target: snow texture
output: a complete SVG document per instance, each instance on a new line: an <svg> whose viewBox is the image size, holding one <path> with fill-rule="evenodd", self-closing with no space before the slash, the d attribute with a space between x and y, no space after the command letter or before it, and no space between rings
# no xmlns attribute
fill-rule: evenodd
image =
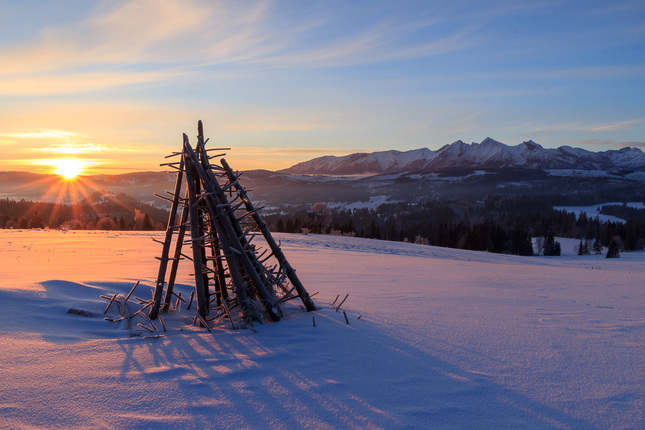
<svg viewBox="0 0 645 430"><path fill-rule="evenodd" d="M407 151L392 150L370 153L356 153L341 157L333 156L324 156L294 165L282 172L297 174L340 175L390 173L425 171L433 171L453 167L480 168L525 168L540 169L596 171L616 169L645 169L645 154L638 148L625 148L600 152L593 152L582 149L565 146L553 149L544 147L530 140L514 146L509 146L488 137L481 142L468 144L460 140L434 151L424 148Z"/></svg>
<svg viewBox="0 0 645 430"><path fill-rule="evenodd" d="M622 206L624 202L609 202L595 205L585 206L557 206L553 208L556 210L563 210L575 214L576 217L580 217L580 214L584 212L588 218L593 218L598 217L601 222L625 222L626 220L615 216L600 214L600 211L603 206ZM627 202L626 205L630 207L643 210L645 206L642 202Z"/></svg>
<svg viewBox="0 0 645 430"><path fill-rule="evenodd" d="M286 317L279 322L233 331L219 326L210 333L190 325L194 309L164 314L169 332L128 331L122 324L103 320L106 303L99 294L127 293L136 280L142 280L134 295L148 299L156 275L159 246L142 233L31 231L2 230L0 245L0 428L185 429L222 428L286 429L407 428L469 429L645 428L644 287L645 253L622 253L620 259L573 255L573 241L563 243L563 257L519 257L337 236L276 235L292 265L320 308L308 314L293 300L285 308ZM181 271L179 289L187 296L191 287L190 271ZM336 296L350 295L338 313L330 305ZM91 316L69 314L68 308L84 310Z"/></svg>

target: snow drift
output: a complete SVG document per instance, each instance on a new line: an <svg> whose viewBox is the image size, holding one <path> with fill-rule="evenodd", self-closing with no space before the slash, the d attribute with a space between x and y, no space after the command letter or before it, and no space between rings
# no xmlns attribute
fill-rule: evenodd
<svg viewBox="0 0 645 430"><path fill-rule="evenodd" d="M159 246L142 233L31 231L1 231L0 300L0 428L400 428L642 428L645 424L645 360L641 351L645 337L644 253L622 254L619 260L573 255L573 242L563 242L563 258L507 256L344 237L277 235L288 258L314 298L320 310L308 314L293 301L282 321L237 331L219 329L209 333L191 325L193 311L165 314L169 331L132 333L117 323L102 320L106 303L99 294L127 293L136 279L142 281L135 294L148 297L156 275ZM350 296L343 306L350 324L329 305L338 294ZM191 273L181 272L179 289L190 292ZM86 317L67 313L69 308L83 309L96 316Z"/></svg>

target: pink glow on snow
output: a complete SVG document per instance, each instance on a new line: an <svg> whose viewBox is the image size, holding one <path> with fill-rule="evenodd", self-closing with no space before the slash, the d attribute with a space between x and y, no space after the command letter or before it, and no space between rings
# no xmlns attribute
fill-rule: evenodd
<svg viewBox="0 0 645 430"><path fill-rule="evenodd" d="M135 295L148 298L156 276L160 245L153 242L147 232L1 231L0 236L0 381L0 427L5 428L370 428L637 428L644 422L645 362L642 352L645 337L643 281L645 273L645 253L623 253L619 259L608 260L601 256L574 256L574 242L563 241L563 258L520 257L335 236L277 235L288 258L317 304L320 310L307 314L293 301L285 307L286 317L279 322L233 331L217 325L211 334L191 325L193 310L163 315L170 331L132 335L122 326L102 320L106 302L99 294L127 293L136 280L142 280ZM351 324L329 305L338 294L350 296L343 306ZM190 293L190 268L182 265L178 289ZM70 307L97 313L96 318L67 314Z"/></svg>

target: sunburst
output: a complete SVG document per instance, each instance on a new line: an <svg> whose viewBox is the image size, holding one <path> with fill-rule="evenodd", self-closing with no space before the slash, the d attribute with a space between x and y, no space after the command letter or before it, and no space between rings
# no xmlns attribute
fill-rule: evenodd
<svg viewBox="0 0 645 430"><path fill-rule="evenodd" d="M62 158L54 161L55 165L55 169L54 172L59 175L68 180L72 180L82 173L84 166L82 161L78 159L74 158Z"/></svg>

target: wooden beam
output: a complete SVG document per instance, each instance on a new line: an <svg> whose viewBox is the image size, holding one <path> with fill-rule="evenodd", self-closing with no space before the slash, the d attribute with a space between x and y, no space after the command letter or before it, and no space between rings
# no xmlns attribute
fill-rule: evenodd
<svg viewBox="0 0 645 430"><path fill-rule="evenodd" d="M185 163L185 168L187 187L189 194L189 203L188 207L191 231L191 236L193 240L192 249L193 262L195 277L195 284L197 308L197 312L203 319L208 315L208 304L205 300L205 288L202 267L203 264L201 252L201 247L198 242L200 236L199 215L196 205L196 197L197 193L194 160L188 157ZM186 152L188 147L191 149L188 142L188 138L184 133L184 151Z"/></svg>
<svg viewBox="0 0 645 430"><path fill-rule="evenodd" d="M228 164L225 159L221 159L221 163L231 183L237 183L235 186L238 194L244 203L247 210L251 215L256 223L260 231L263 235L273 254L281 265L285 270L287 276L296 289L300 298L308 311L312 311L316 310L316 306L303 285L297 276L294 268L290 265L281 249L276 242L270 232L267 225L259 214L254 206L248 197L244 188L240 186L236 179L237 177Z"/></svg>
<svg viewBox="0 0 645 430"><path fill-rule="evenodd" d="M273 321L279 321L280 317L278 314L277 301L270 296L264 284L246 252L244 252L238 236L228 216L223 212L219 206L226 204L226 198L211 170L207 171L198 163L197 156L192 148L188 147L188 159L192 161L195 166L197 173L202 180L204 186L210 188L208 191L216 192L215 197L211 196L207 198L210 211L218 217L230 244L229 250L239 252L238 258L250 279L264 305L265 310Z"/></svg>
<svg viewBox="0 0 645 430"><path fill-rule="evenodd" d="M170 248L172 240L173 230L172 228L175 224L176 217L179 201L179 195L182 183L182 171L180 171L177 177L174 192L174 196L167 226L158 273L153 299L154 303L151 308L149 316L153 320L157 318L163 294L163 290L165 283L165 277L169 259L168 258ZM181 157L180 164L181 169L184 166L184 157Z"/></svg>

